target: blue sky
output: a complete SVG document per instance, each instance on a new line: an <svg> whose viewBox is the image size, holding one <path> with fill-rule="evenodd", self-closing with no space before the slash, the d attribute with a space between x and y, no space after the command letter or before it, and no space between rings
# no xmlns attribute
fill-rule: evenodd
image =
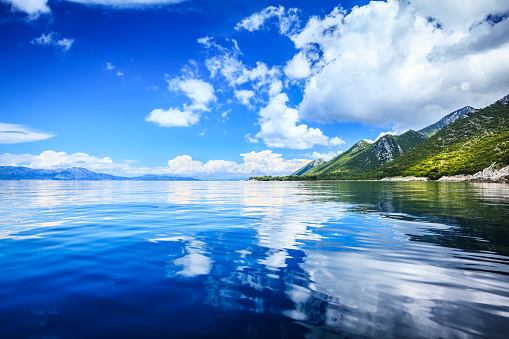
<svg viewBox="0 0 509 339"><path fill-rule="evenodd" d="M0 0L0 164L46 168L85 167L95 171L129 176L153 173L212 178L241 178L263 174L287 175L315 157L329 158L346 150L359 140L374 139L382 133L402 133L409 129L419 129L466 105L482 108L507 94L509 90L509 3L503 0L447 2L432 0L392 1L316 1L96 0L54 1L38 0Z"/></svg>

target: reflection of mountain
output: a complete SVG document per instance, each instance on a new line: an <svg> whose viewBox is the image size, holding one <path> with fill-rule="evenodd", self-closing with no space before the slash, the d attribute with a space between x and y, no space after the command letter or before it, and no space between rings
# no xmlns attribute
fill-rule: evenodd
<svg viewBox="0 0 509 339"><path fill-rule="evenodd" d="M503 184L438 183L433 182L344 182L331 182L309 183L308 188L311 194L317 194L321 196L320 201L335 201L352 204L351 209L358 213L379 213L386 217L399 220L418 221L444 224L450 227L440 229L431 227L426 235L412 235L411 239L417 241L423 241L466 250L487 250L509 254L507 239L509 239L509 206L498 203L487 203L490 199L499 202L509 196L509 185Z"/></svg>
<svg viewBox="0 0 509 339"><path fill-rule="evenodd" d="M468 279L458 273L458 269L483 271L491 259L470 252L489 249L503 254L507 245L507 221L499 214L508 213L499 202L506 196L509 188L503 185L443 184L435 183L339 182L287 183L271 182L262 184L243 183L241 213L245 217L236 228L202 229L185 237L168 238L174 250L167 266L168 277L202 285L207 295L198 295L196 301L223 312L214 319L214 323L228 323L231 319L240 317L239 323L270 337L283 337L285 333L292 333L291 337L323 337L325 332L333 336L414 338L416 333L425 333L433 337L462 336L466 327L464 319L482 318L495 327L498 319L489 316L489 306L468 302L473 297L500 305L506 302L506 297L486 291L483 279L470 274ZM461 306L462 318L458 319L441 310ZM255 323L261 319L266 320L270 332ZM246 334L238 325L228 333ZM498 264L497 271L503 273L503 265ZM493 207L486 204L490 200L496 202ZM471 324L474 329L482 325Z"/></svg>
<svg viewBox="0 0 509 339"><path fill-rule="evenodd" d="M22 304L15 313L9 307L0 309L0 319L11 319L26 311L25 300L35 300L33 310L49 313L54 307L59 314L48 316L34 315L32 327L48 337L54 335L50 323L65 322L81 324L85 332L82 337L92 337L103 319L113 319L115 325L130 326L123 332L133 337L163 337L169 333L176 338L318 338L341 337L389 338L428 337L469 337L473 333L492 338L503 337L509 330L505 308L509 303L507 275L509 271L507 252L508 186L492 184L348 182L235 182L144 183L136 182L0 181L4 199L0 199L4 225L0 233L2 256L0 287L7 306L19 295ZM89 302L94 302L94 317L79 323ZM23 268L22 278L16 281L8 274L17 267ZM18 252L16 246L38 250ZM137 319L148 318L140 330ZM468 251L476 246L492 251ZM9 202L14 199L18 207L11 210ZM20 293L6 293L17 288ZM44 321L49 326L37 326Z"/></svg>

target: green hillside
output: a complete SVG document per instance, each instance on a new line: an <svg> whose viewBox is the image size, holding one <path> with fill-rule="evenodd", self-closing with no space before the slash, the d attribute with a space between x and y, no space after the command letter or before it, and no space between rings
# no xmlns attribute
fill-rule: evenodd
<svg viewBox="0 0 509 339"><path fill-rule="evenodd" d="M411 151L389 163L369 173L366 177L377 178L400 176L414 176L429 177L435 179L445 175L472 174L489 166L494 162L505 165L509 164L509 96L506 97L483 109L470 112L468 117L459 120L447 126Z"/></svg>
<svg viewBox="0 0 509 339"><path fill-rule="evenodd" d="M409 151L426 139L426 136L421 133L410 130L400 136L385 135L372 144L365 141L360 141L348 150L335 158L319 166L317 166L305 172L303 176L317 176L332 175L338 178L345 179L349 179L368 172L377 168L387 163Z"/></svg>
<svg viewBox="0 0 509 339"><path fill-rule="evenodd" d="M313 161L312 161L295 172L290 175L293 176L298 176L302 175L306 172L317 166L321 165L322 164L326 162L321 158Z"/></svg>
<svg viewBox="0 0 509 339"><path fill-rule="evenodd" d="M371 144L363 140L358 142L345 152L344 152L327 162L319 166L314 167L303 174L304 175L315 175L337 171L338 171L340 167L357 155L361 153L371 146Z"/></svg>

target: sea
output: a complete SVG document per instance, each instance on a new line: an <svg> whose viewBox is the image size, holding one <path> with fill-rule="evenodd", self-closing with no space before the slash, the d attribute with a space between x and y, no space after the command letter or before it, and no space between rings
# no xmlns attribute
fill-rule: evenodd
<svg viewBox="0 0 509 339"><path fill-rule="evenodd" d="M181 182L75 181L0 181L0 338L354 338L509 338L509 184L480 183L343 181L299 182L205 181Z"/></svg>

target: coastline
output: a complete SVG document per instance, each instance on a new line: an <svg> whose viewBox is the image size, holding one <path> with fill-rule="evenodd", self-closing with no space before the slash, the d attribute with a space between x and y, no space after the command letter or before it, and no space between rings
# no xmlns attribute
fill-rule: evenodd
<svg viewBox="0 0 509 339"><path fill-rule="evenodd" d="M462 174L453 176L444 176L436 180L432 180L427 177L400 177L384 178L379 181L427 181L450 182L468 182L491 183L509 183L509 165L501 168L495 163L490 166L474 174L470 175L466 175Z"/></svg>

